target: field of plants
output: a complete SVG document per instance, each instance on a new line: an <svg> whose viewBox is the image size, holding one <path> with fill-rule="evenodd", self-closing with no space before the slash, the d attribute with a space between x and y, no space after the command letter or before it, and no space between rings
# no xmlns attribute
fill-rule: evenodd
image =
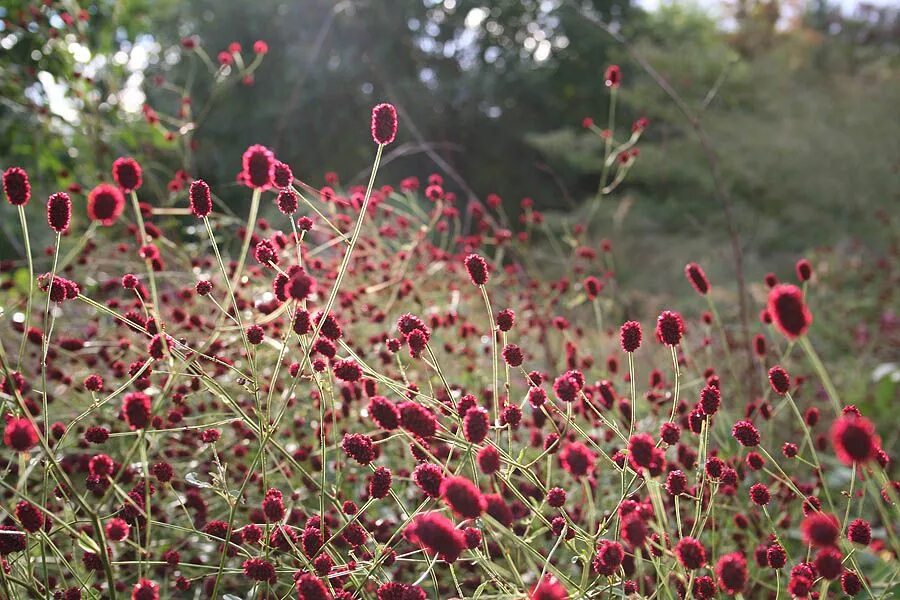
<svg viewBox="0 0 900 600"><path fill-rule="evenodd" d="M119 129L116 156L97 173L26 159L39 154L40 136L15 141L23 160L2 166L2 218L10 250L0 267L0 599L175 598L339 600L686 598L900 598L900 483L895 462L898 436L896 358L899 344L897 240L875 259L866 248L818 247L757 273L758 254L748 268L728 193L714 191L728 243L690 241L697 254L673 271L655 272L659 243L610 240L635 164L662 159L638 151L652 120L624 121L614 104L631 83L619 65L598 66L600 115L586 115L582 128L602 148L595 194L577 211L544 210L531 198L502 198L502 172L496 190L460 191L452 170L385 176L384 161L413 134L389 96L350 119L371 154L363 175L310 172L273 152L265 131L244 151L222 159L235 181L217 185L192 171L193 125L264 68L273 49L264 40L216 51L187 36L174 51L198 57L217 92L195 106L187 81L156 81L184 99L174 113L145 102L133 130L148 129L166 143L148 150ZM656 280L650 291L630 286Z"/></svg>

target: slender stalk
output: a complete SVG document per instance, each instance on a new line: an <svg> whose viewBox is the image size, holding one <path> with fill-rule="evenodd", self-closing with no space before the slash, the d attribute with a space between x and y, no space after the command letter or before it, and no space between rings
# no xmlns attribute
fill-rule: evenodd
<svg viewBox="0 0 900 600"><path fill-rule="evenodd" d="M23 205L19 205L18 210L21 227L23 234L25 248L29 275L29 286L24 325L23 333L19 348L16 366L16 370L20 370L31 320L35 281L33 259L27 222Z"/></svg>
<svg viewBox="0 0 900 600"><path fill-rule="evenodd" d="M496 336L496 326L491 304L485 285L481 285L480 288L490 323L490 333L492 352L492 386L493 400L492 404L494 415L495 426L499 428L500 423L499 413L500 401L500 397L498 393L498 356ZM498 440L499 438L499 429L498 430Z"/></svg>

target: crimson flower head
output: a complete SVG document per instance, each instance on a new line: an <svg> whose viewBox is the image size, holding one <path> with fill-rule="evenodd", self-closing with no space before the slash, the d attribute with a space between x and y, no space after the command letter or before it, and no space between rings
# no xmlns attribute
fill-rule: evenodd
<svg viewBox="0 0 900 600"><path fill-rule="evenodd" d="M831 440L837 457L845 464L849 466L856 462L865 463L875 458L880 448L880 439L876 434L874 426L870 420L864 417L858 416L851 412L845 414L834 421L830 431Z"/></svg>
<svg viewBox="0 0 900 600"><path fill-rule="evenodd" d="M746 420L742 420L735 423L732 429L732 436L742 445L746 447L754 447L759 445L760 441L760 434L754 424Z"/></svg>
<svg viewBox="0 0 900 600"><path fill-rule="evenodd" d="M568 592L563 584L552 575L547 574L532 588L528 597L531 600L568 600L569 596Z"/></svg>
<svg viewBox="0 0 900 600"><path fill-rule="evenodd" d="M564 469L568 471L573 477L578 478L588 474L593 471L595 459L595 455L585 446L579 442L573 442L567 446L560 454L560 461Z"/></svg>
<svg viewBox="0 0 900 600"><path fill-rule="evenodd" d="M489 276L489 269L486 260L482 257L476 254L469 254L464 261L465 267L473 284L477 286L482 286L487 283Z"/></svg>
<svg viewBox="0 0 900 600"><path fill-rule="evenodd" d="M147 579L140 579L138 583L133 587L132 596L131 594L132 600L159 600L159 585L152 581Z"/></svg>
<svg viewBox="0 0 900 600"><path fill-rule="evenodd" d="M683 537L677 544L674 551L679 561L688 570L698 569L702 567L706 564L706 552L704 547L697 539L690 537Z"/></svg>
<svg viewBox="0 0 900 600"><path fill-rule="evenodd" d="M606 87L614 88L614 89L619 87L621 83L621 74L620 67L614 64L607 67L604 77Z"/></svg>
<svg viewBox="0 0 900 600"><path fill-rule="evenodd" d="M776 328L786 337L790 340L797 339L805 334L813 320L812 316L804 300L802 292L798 287L790 284L778 284L771 288L768 296L767 311L771 317Z"/></svg>
<svg viewBox="0 0 900 600"><path fill-rule="evenodd" d="M828 513L813 511L808 514L801 523L801 531L804 541L811 546L822 547L828 547L832 546L837 542L840 532L840 525L838 519L833 515Z"/></svg>
<svg viewBox="0 0 900 600"><path fill-rule="evenodd" d="M126 420L131 430L144 429L150 424L151 412L151 400L149 396L140 392L132 392L125 395L123 399L123 412Z"/></svg>
<svg viewBox="0 0 900 600"><path fill-rule="evenodd" d="M450 508L461 518L476 519L483 513L486 507L486 502L479 488L467 478L460 476L454 476L443 479L440 488L440 495Z"/></svg>
<svg viewBox="0 0 900 600"><path fill-rule="evenodd" d="M372 109L371 124L371 131L373 139L376 144L383 145L389 144L393 142L397 132L398 124L398 120L396 108L392 105L388 103L382 103L377 105Z"/></svg>
<svg viewBox="0 0 900 600"><path fill-rule="evenodd" d="M688 280L697 293L701 295L706 295L710 289L709 281L703 269L696 263L688 263L685 268L685 275Z"/></svg>
<svg viewBox="0 0 900 600"><path fill-rule="evenodd" d="M50 228L57 233L65 233L68 229L70 224L72 208L71 201L67 193L61 192L50 195L47 204L47 217Z"/></svg>
<svg viewBox="0 0 900 600"><path fill-rule="evenodd" d="M88 195L87 208L88 215L91 220L98 222L104 226L111 226L121 215L124 209L125 201L124 197L120 189L116 187L105 183L101 183L91 190Z"/></svg>
<svg viewBox="0 0 900 600"><path fill-rule="evenodd" d="M768 378L773 391L780 395L784 395L790 390L790 376L784 368L778 365L771 367L768 373Z"/></svg>
<svg viewBox="0 0 900 600"><path fill-rule="evenodd" d="M732 552L721 557L716 564L716 573L720 588L728 595L734 596L742 592L747 583L748 579L747 562L743 555L738 552Z"/></svg>
<svg viewBox="0 0 900 600"><path fill-rule="evenodd" d="M412 542L426 548L433 553L438 554L440 558L450 563L455 562L466 548L466 542L464 534L453 526L452 522L438 512L426 512L417 516L405 530L404 535Z"/></svg>
<svg viewBox="0 0 900 600"><path fill-rule="evenodd" d="M676 346L679 344L684 333L684 323L680 314L673 311L666 310L660 314L657 321L656 334L658 340L665 345Z"/></svg>
<svg viewBox="0 0 900 600"><path fill-rule="evenodd" d="M804 258L797 260L795 267L796 273L798 280L804 282L810 280L812 275L812 267L810 261Z"/></svg>
<svg viewBox="0 0 900 600"><path fill-rule="evenodd" d="M373 443L371 438L363 434L355 433L344 435L341 446L345 453L362 465L370 464L375 458L375 452Z"/></svg>
<svg viewBox="0 0 900 600"><path fill-rule="evenodd" d="M118 186L126 193L137 190L142 185L142 170L138 162L130 157L120 157L114 161L112 168L113 177Z"/></svg>
<svg viewBox="0 0 900 600"><path fill-rule="evenodd" d="M212 212L212 204L210 188L206 182L198 179L191 183L189 191L189 199L191 212L198 218L205 218Z"/></svg>
<svg viewBox="0 0 900 600"><path fill-rule="evenodd" d="M272 172L272 185L278 188L287 188L291 186L294 179L292 171L289 165L279 161L275 161Z"/></svg>
<svg viewBox="0 0 900 600"><path fill-rule="evenodd" d="M274 173L275 159L274 155L269 149L264 146L256 144L249 147L244 153L242 157L242 163L243 169L241 174L244 180L249 187L261 189L268 189L271 185Z"/></svg>
<svg viewBox="0 0 900 600"><path fill-rule="evenodd" d="M19 167L10 167L4 171L2 178L4 191L9 203L14 206L25 206L29 202L31 194L31 188L27 173L25 170Z"/></svg>
<svg viewBox="0 0 900 600"><path fill-rule="evenodd" d="M642 329L640 323L636 321L628 321L621 326L620 333L620 341L623 351L629 353L633 353L640 347L642 340Z"/></svg>
<svg viewBox="0 0 900 600"><path fill-rule="evenodd" d="M7 421L3 438L4 444L15 451L22 452L28 451L38 443L38 433L31 421L26 418L22 418L12 417Z"/></svg>

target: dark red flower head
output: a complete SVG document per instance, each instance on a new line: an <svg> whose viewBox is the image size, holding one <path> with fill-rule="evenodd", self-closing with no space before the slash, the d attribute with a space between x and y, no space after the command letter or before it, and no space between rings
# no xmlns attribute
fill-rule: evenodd
<svg viewBox="0 0 900 600"><path fill-rule="evenodd" d="M125 395L123 399L123 412L127 423L132 430L143 429L147 427L150 423L151 411L151 400L149 396L140 392L132 392Z"/></svg>
<svg viewBox="0 0 900 600"><path fill-rule="evenodd" d="M132 593L132 600L159 600L159 585L152 581L147 579L140 579L138 583L134 585Z"/></svg>
<svg viewBox="0 0 900 600"><path fill-rule="evenodd" d="M697 540L691 537L683 537L677 544L674 550L679 561L688 570L698 569L702 567L706 564L706 552L704 546Z"/></svg>
<svg viewBox="0 0 900 600"><path fill-rule="evenodd" d="M364 465L372 462L375 458L374 446L371 438L363 434L355 433L344 435L341 446L345 453L359 463Z"/></svg>
<svg viewBox="0 0 900 600"><path fill-rule="evenodd" d="M873 424L869 419L849 413L842 416L835 420L830 431L831 441L838 458L846 465L851 465L855 462L865 463L876 457L881 444L880 439L877 435Z"/></svg>
<svg viewBox="0 0 900 600"><path fill-rule="evenodd" d="M61 192L50 195L47 204L47 217L50 228L57 233L64 233L68 230L71 221L72 205L68 194Z"/></svg>
<svg viewBox="0 0 900 600"><path fill-rule="evenodd" d="M289 188L293 183L294 178L290 166L285 163L276 160L272 169L272 185L277 188Z"/></svg>
<svg viewBox="0 0 900 600"><path fill-rule="evenodd" d="M799 281L804 282L810 280L812 273L812 269L810 261L804 258L797 261L795 266L796 272L797 277Z"/></svg>
<svg viewBox="0 0 900 600"><path fill-rule="evenodd" d="M675 346L679 344L684 333L684 323L680 314L676 312L666 310L660 314L657 321L656 332L658 341L666 345Z"/></svg>
<svg viewBox="0 0 900 600"><path fill-rule="evenodd" d="M838 519L832 514L815 511L808 514L801 523L801 531L804 540L807 544L818 547L827 547L832 546L837 542L840 531L840 527Z"/></svg>
<svg viewBox="0 0 900 600"><path fill-rule="evenodd" d="M405 530L404 535L412 542L426 548L448 562L454 562L466 548L466 542L464 534L453 526L452 522L438 512L426 512L417 516Z"/></svg>
<svg viewBox="0 0 900 600"><path fill-rule="evenodd" d="M21 418L13 417L8 419L4 432L3 441L6 446L18 452L24 452L29 450L37 444L39 440L38 433L31 421L26 418Z"/></svg>
<svg viewBox="0 0 900 600"><path fill-rule="evenodd" d="M484 511L486 507L486 502L479 488L469 480L462 476L444 477L440 487L440 495L447 504L459 517L473 519L478 518Z"/></svg>
<svg viewBox="0 0 900 600"><path fill-rule="evenodd" d="M698 294L704 295L708 293L710 288L709 280L701 267L696 263L688 263L685 267L685 275L690 283Z"/></svg>
<svg viewBox="0 0 900 600"><path fill-rule="evenodd" d="M746 420L742 420L735 423L732 429L732 436L742 445L746 447L754 447L759 445L760 441L760 436L759 432L752 422Z"/></svg>
<svg viewBox="0 0 900 600"><path fill-rule="evenodd" d="M784 395L790 390L790 377L786 370L780 366L776 365L771 368L768 373L768 378L773 391L780 395Z"/></svg>
<svg viewBox="0 0 900 600"><path fill-rule="evenodd" d="M249 147L244 153L242 157L243 177L248 186L253 188L266 189L270 188L274 173L275 159L274 155L269 149L264 146L256 144Z"/></svg>
<svg viewBox="0 0 900 600"><path fill-rule="evenodd" d="M482 257L476 254L469 254L464 261L465 267L473 284L477 286L481 286L487 283L489 275L489 269L486 260Z"/></svg>
<svg viewBox="0 0 900 600"><path fill-rule="evenodd" d="M574 442L566 446L560 454L560 461L564 469L569 472L572 476L578 478L591 473L594 469L595 455L584 445L579 442Z"/></svg>
<svg viewBox="0 0 900 600"><path fill-rule="evenodd" d="M630 353L634 352L640 347L642 339L642 329L640 323L636 321L628 321L621 326L620 333L620 341L623 351Z"/></svg>
<svg viewBox="0 0 900 600"><path fill-rule="evenodd" d="M396 108L392 105L387 103L382 103L377 105L372 109L371 126L372 137L375 143L381 145L389 144L393 142L397 133L398 121Z"/></svg>
<svg viewBox="0 0 900 600"><path fill-rule="evenodd" d="M776 328L789 339L793 340L805 334L813 320L812 316L803 298L802 292L798 287L788 284L778 284L771 289L768 298L767 311L770 315Z"/></svg>
<svg viewBox="0 0 900 600"><path fill-rule="evenodd" d="M191 183L189 191L189 199L191 212L198 218L203 218L208 216L212 210L212 204L210 188L206 182L202 180L196 180Z"/></svg>
<svg viewBox="0 0 900 600"><path fill-rule="evenodd" d="M748 579L747 562L743 555L738 552L733 552L723 556L718 560L715 570L720 588L728 595L736 595L742 592L747 583Z"/></svg>
<svg viewBox="0 0 900 600"><path fill-rule="evenodd" d="M137 190L142 185L142 170L138 162L130 157L120 157L114 161L112 168L112 174L115 181L122 190L127 193Z"/></svg>
<svg viewBox="0 0 900 600"><path fill-rule="evenodd" d="M569 596L568 592L563 584L557 579L551 575L547 574L532 588L528 597L529 600L568 600Z"/></svg>
<svg viewBox="0 0 900 600"><path fill-rule="evenodd" d="M88 196L87 209L88 215L91 220L96 221L105 226L110 226L117 220L124 210L125 200L123 195L119 188L105 183L102 183L91 190Z"/></svg>
<svg viewBox="0 0 900 600"><path fill-rule="evenodd" d="M605 85L612 88L619 88L621 81L621 74L620 67L614 64L607 67L604 77Z"/></svg>
<svg viewBox="0 0 900 600"><path fill-rule="evenodd" d="M4 191L8 201L11 205L18 206L25 206L29 202L31 194L31 188L28 176L25 170L19 167L10 167L4 171L2 179Z"/></svg>

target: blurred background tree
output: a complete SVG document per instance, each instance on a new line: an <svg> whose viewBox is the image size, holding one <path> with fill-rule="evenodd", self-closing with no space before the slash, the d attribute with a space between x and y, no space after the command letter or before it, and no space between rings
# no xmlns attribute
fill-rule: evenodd
<svg viewBox="0 0 900 600"><path fill-rule="evenodd" d="M598 211L597 232L643 260L649 271L678 273L668 265L718 252L724 228L703 153L675 105L614 40L583 17L587 12L609 23L670 82L702 120L720 157L725 182L733 198L750 272L758 275L763 263L787 268L794 257L819 245L859 239L878 249L896 242L895 222L886 219L898 198L900 75L900 19L897 8L749 0L694 7L672 3L650 10L626 0L323 0L238 2L218 0L99 0L89 3L11 0L1 8L0 55L0 162L25 165L33 174L37 196L74 183L88 188L105 177L115 156L132 153L144 158L153 191L163 198L175 168L206 179L229 201L240 201L244 191L234 183L242 150L254 142L270 145L308 184L322 186L325 171L337 172L345 184L363 179L372 150L367 130L368 108L382 99L397 103L403 117L400 142L388 158L384 182L439 171L464 199L500 193L511 212L526 195L544 210L579 211L593 204L601 165L603 141L580 125L588 115L604 128L608 101L602 74L608 63L621 63L623 78L616 129L625 132L640 115L651 120L628 180ZM245 74L257 38L267 41L269 51L261 68ZM239 42L243 63L219 68L217 56ZM16 257L15 237L8 230L0 254ZM648 283L663 292L672 281L654 277ZM141 110L150 105L158 123Z"/></svg>

